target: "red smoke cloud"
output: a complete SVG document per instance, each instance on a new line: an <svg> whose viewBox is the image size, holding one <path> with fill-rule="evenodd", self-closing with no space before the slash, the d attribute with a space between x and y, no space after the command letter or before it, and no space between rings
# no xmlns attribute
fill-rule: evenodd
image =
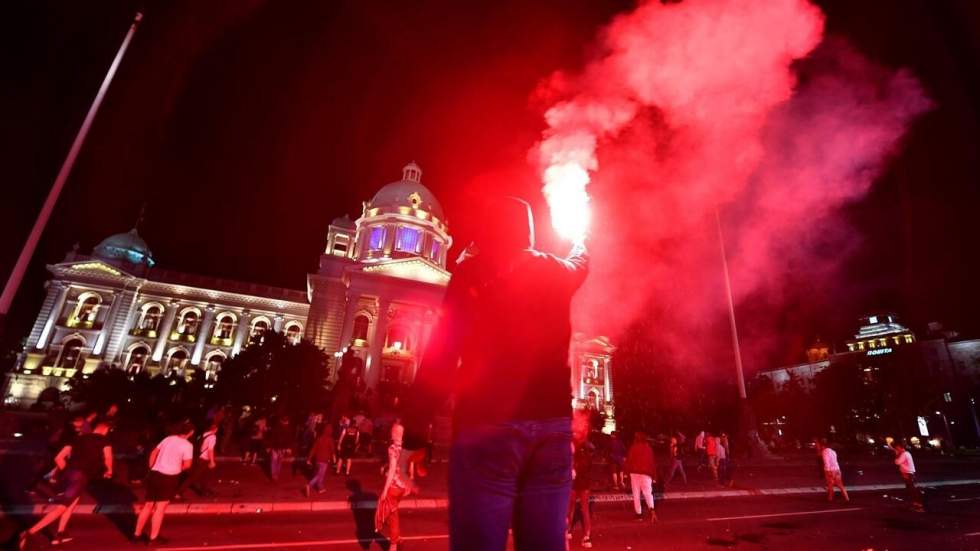
<svg viewBox="0 0 980 551"><path fill-rule="evenodd" d="M846 235L835 219L840 207L865 193L912 120L930 105L915 79L907 73L881 70L840 43L825 42L809 62L812 76L798 85L796 61L806 57L822 42L823 14L806 0L688 0L664 5L652 0L613 21L600 35L600 52L579 75L555 74L542 94L557 99L545 115L548 128L533 154L546 175L551 167L575 164L595 179L588 186L594 211L591 231L592 273L576 300L573 317L576 330L615 337L639 317L654 318L655 338L662 352L687 362L703 361L705 329L725 318L714 212L722 209L736 298L769 293L778 302L785 272L805 268L829 278L838 259L815 258L807 245L816 239L826 245ZM553 212L561 201L552 201L562 182L548 181L548 195ZM573 196L580 181L566 186Z"/></svg>

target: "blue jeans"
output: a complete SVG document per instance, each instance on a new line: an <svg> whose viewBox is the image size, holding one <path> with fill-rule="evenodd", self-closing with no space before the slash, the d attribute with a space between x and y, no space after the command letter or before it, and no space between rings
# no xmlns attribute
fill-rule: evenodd
<svg viewBox="0 0 980 551"><path fill-rule="evenodd" d="M325 475L327 471L328 467L328 463L324 462L317 462L317 470L315 476L311 479L309 483L309 487L315 489L319 491L323 489Z"/></svg>
<svg viewBox="0 0 980 551"><path fill-rule="evenodd" d="M449 483L450 545L452 551L503 551L506 547L509 527L513 524L516 551L564 551L567 509L571 490L571 423L569 417L530 421L513 421L482 427L465 428L457 432L451 449Z"/></svg>

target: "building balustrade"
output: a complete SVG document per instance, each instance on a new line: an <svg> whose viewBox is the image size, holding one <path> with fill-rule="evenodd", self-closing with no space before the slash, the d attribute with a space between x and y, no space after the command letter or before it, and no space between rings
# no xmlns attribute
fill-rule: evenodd
<svg viewBox="0 0 980 551"><path fill-rule="evenodd" d="M149 338L156 338L158 335L157 329L153 328L134 328L130 331L130 335L135 336L139 336Z"/></svg>
<svg viewBox="0 0 980 551"><path fill-rule="evenodd" d="M209 343L212 344L210 345L228 347L232 345L233 341L233 337L229 336L227 337L215 336L210 339Z"/></svg>
<svg viewBox="0 0 980 551"><path fill-rule="evenodd" d="M170 336L169 340L177 342L182 342L195 343L197 339L196 335L193 333L182 333L175 331L173 331Z"/></svg>

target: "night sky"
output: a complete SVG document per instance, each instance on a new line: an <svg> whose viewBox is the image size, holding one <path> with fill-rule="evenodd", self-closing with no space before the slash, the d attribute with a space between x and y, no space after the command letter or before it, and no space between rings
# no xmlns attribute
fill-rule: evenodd
<svg viewBox="0 0 980 551"><path fill-rule="evenodd" d="M76 241L86 253L105 236L132 228L145 201L147 209L141 232L163 268L301 289L325 244L327 226L335 216L360 214L361 203L385 183L399 178L402 165L413 159L423 167L423 180L444 204L458 249L478 217L466 208L475 193L513 193L529 198L545 218L539 183L526 155L544 128L534 88L555 69L575 70L586 59L596 31L632 1L559 0L468 2L271 2L238 0L222 2L22 2L3 6L0 52L5 83L0 89L4 200L0 203L0 277L6 278L27 232L137 7L144 6L145 16L45 234L12 313L10 336L25 335L43 296L44 264L59 261ZM969 335L980 332L980 261L977 254L980 151L980 6L971 0L823 1L828 35L843 36L870 59L889 67L909 67L921 80L937 107L914 125L902 150L865 200L849 208L848 217L864 239L861 248L849 258L837 301L811 305L804 291L786 332L786 355L773 361L798 360L801 342L818 333L838 342L852 332L858 315L878 308L897 312L917 330L933 319Z"/></svg>

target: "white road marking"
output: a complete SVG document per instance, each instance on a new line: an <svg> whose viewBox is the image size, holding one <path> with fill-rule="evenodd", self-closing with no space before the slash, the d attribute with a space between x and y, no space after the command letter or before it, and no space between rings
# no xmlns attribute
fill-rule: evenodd
<svg viewBox="0 0 980 551"><path fill-rule="evenodd" d="M980 532L971 532L973 533L968 533L964 534L965 537L980 536Z"/></svg>
<svg viewBox="0 0 980 551"><path fill-rule="evenodd" d="M947 500L950 502L962 502L969 501L980 500L980 497L972 497L970 498L963 498L953 499Z"/></svg>
<svg viewBox="0 0 980 551"><path fill-rule="evenodd" d="M851 508L830 509L807 511L778 513L740 516L724 517L717 517L705 519L705 520L710 522L715 521L720 521L746 519L766 518L788 516L797 516L841 512L845 512L861 510L861 507L855 507Z"/></svg>
<svg viewBox="0 0 980 551"><path fill-rule="evenodd" d="M157 548L161 551L210 551L260 549L277 549L295 547L344 545L357 544L370 539L362 539L317 540L286 542L254 543L250 544L210 545L179 547L165 547ZM419 536L403 536L401 540L435 540L448 539L448 534L435 534Z"/></svg>

